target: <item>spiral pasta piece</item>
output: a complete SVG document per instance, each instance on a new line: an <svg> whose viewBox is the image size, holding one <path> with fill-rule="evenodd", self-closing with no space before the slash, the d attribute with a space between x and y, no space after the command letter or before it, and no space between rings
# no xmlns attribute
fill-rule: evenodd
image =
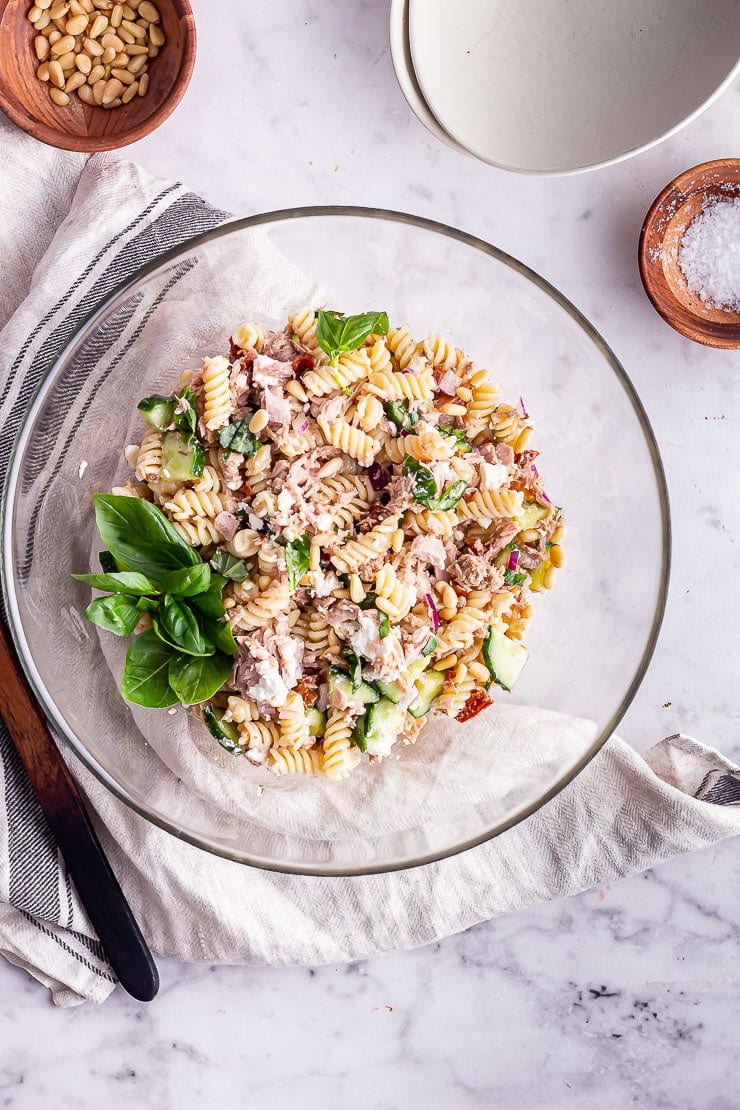
<svg viewBox="0 0 740 1110"><path fill-rule="evenodd" d="M290 691L284 705L280 707L278 715L279 733L276 743L281 747L298 748L310 747L314 739L309 735L309 723L304 704L300 694L295 691Z"/></svg>
<svg viewBox="0 0 740 1110"><path fill-rule="evenodd" d="M340 355L337 367L326 365L307 371L302 378L302 383L310 395L317 397L325 396L339 390L345 390L351 385L368 377L372 369L370 357L366 348Z"/></svg>
<svg viewBox="0 0 740 1110"><path fill-rule="evenodd" d="M368 387L370 391L385 400L428 400L433 397L435 381L433 372L431 368L425 368L416 373L403 373L390 370L375 374L371 374L368 380Z"/></svg>
<svg viewBox="0 0 740 1110"><path fill-rule="evenodd" d="M234 332L231 337L234 344L240 351L245 351L249 349L260 351L264 340L264 333L262 328L256 323L243 323Z"/></svg>
<svg viewBox="0 0 740 1110"><path fill-rule="evenodd" d="M330 711L321 747L321 771L331 780L340 781L346 778L360 761L360 751L351 742L352 726L344 711Z"/></svg>
<svg viewBox="0 0 740 1110"><path fill-rule="evenodd" d="M320 751L316 748L295 748L275 746L268 752L268 761L269 769L276 775L296 774L315 775L320 772Z"/></svg>
<svg viewBox="0 0 740 1110"><path fill-rule="evenodd" d="M289 328L302 347L312 351L318 349L316 336L317 320L315 312L311 309L306 307L289 317Z"/></svg>
<svg viewBox="0 0 740 1110"><path fill-rule="evenodd" d="M216 494L220 493L223 485L221 475L218 469L212 465L205 465L202 476L193 484L193 489L199 492L215 493Z"/></svg>
<svg viewBox="0 0 740 1110"><path fill-rule="evenodd" d="M450 459L454 456L457 446L455 439L450 436L443 436L434 426L424 425L418 433L409 435L397 441L405 453L421 461L438 461Z"/></svg>
<svg viewBox="0 0 740 1110"><path fill-rule="evenodd" d="M394 567L390 564L386 564L377 573L375 578L376 604L377 609L386 613L392 623L397 623L409 612L416 600L416 593L413 589L399 581Z"/></svg>
<svg viewBox="0 0 740 1110"><path fill-rule="evenodd" d="M406 324L389 331L386 341L387 348L394 357L400 369L404 370L418 351L419 345L413 338L410 328Z"/></svg>
<svg viewBox="0 0 740 1110"><path fill-rule="evenodd" d="M380 442L358 428L352 426L345 421L330 422L327 418L319 416L318 424L326 442L340 449L364 466L370 466L380 447Z"/></svg>
<svg viewBox="0 0 740 1110"><path fill-rule="evenodd" d="M433 511L419 507L408 511L404 517L402 526L413 535L423 535L427 534L445 538L451 537L457 521L455 514L451 512Z"/></svg>
<svg viewBox="0 0 740 1110"><path fill-rule="evenodd" d="M391 545L394 533L398 527L398 516L392 516L385 519L364 535L348 542L338 551L332 555L330 561L340 573L348 573L356 569L363 564L386 553Z"/></svg>
<svg viewBox="0 0 740 1110"><path fill-rule="evenodd" d="M459 653L472 645L476 636L489 622L489 617L487 613L472 605L468 604L458 612L440 632L438 636L439 643L435 653L435 658L443 658L448 655Z"/></svg>
<svg viewBox="0 0 740 1110"><path fill-rule="evenodd" d="M249 631L262 627L271 621L280 613L288 610L290 603L290 593L287 578L282 577L275 580L263 591L240 606L238 611L232 610L232 624L237 623L239 627Z"/></svg>
<svg viewBox="0 0 740 1110"><path fill-rule="evenodd" d="M233 410L230 388L230 366L227 360L221 356L204 359L202 374L204 402L203 419L206 428L212 431L218 430L226 425Z"/></svg>
<svg viewBox="0 0 740 1110"><path fill-rule="evenodd" d="M371 373L376 374L392 370L392 363L391 352L383 339L379 338L368 348L368 352L370 360Z"/></svg>
<svg viewBox="0 0 740 1110"><path fill-rule="evenodd" d="M258 706L251 698L233 695L228 697L227 702L227 708L224 714L224 720L241 724L251 721L258 721L261 715Z"/></svg>
<svg viewBox="0 0 740 1110"><path fill-rule="evenodd" d="M205 546L217 543L223 538L211 519L206 517L194 517L173 521L173 528L189 543L193 546Z"/></svg>
<svg viewBox="0 0 740 1110"><path fill-rule="evenodd" d="M224 511L224 504L219 494L193 488L182 488L175 493L169 501L165 503L164 507L174 520L179 521L190 519L196 517L206 517L212 520L220 513Z"/></svg>
<svg viewBox="0 0 740 1110"><path fill-rule="evenodd" d="M156 480L160 473L162 458L162 450L163 436L161 432L155 429L150 429L144 436L137 453L135 467L135 475L138 480L148 482Z"/></svg>
<svg viewBox="0 0 740 1110"><path fill-rule="evenodd" d="M458 351L450 342L438 334L430 333L423 345L424 354L437 369L450 369L457 368L460 363L468 361L463 352Z"/></svg>
<svg viewBox="0 0 740 1110"><path fill-rule="evenodd" d="M504 518L513 518L518 516L522 513L523 492L509 489L489 490L478 489L470 498L461 500L458 504L456 510L458 521L469 519L478 520Z"/></svg>

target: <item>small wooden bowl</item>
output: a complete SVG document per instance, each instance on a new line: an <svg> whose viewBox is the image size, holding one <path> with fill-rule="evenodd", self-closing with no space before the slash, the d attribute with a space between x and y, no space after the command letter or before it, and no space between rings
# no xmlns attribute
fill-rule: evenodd
<svg viewBox="0 0 740 1110"><path fill-rule="evenodd" d="M195 21L188 0L155 0L167 41L149 67L150 83L146 94L114 109L105 109L84 104L75 94L70 94L70 104L60 108L49 98L49 84L40 81L35 75L39 64L32 42L37 32L27 17L31 7L29 0L0 0L0 107L14 123L40 141L61 148L89 153L119 148L142 138L157 128L173 111L183 96L192 74L196 49Z"/></svg>
<svg viewBox="0 0 740 1110"><path fill-rule="evenodd" d="M723 159L702 164L684 172L667 186L649 209L642 228L639 245L639 268L644 287L654 307L667 323L689 339L708 346L729 349L740 349L740 312L709 308L698 295L690 292L678 262L678 252L684 233L708 200L740 197L740 159Z"/></svg>

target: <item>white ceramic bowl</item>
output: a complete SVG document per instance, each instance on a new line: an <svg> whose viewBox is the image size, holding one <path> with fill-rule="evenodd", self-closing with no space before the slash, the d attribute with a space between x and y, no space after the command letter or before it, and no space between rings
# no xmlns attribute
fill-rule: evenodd
<svg viewBox="0 0 740 1110"><path fill-rule="evenodd" d="M409 0L409 33L412 74L430 124L400 81L414 111L437 137L444 136L486 162L513 171L544 174L569 174L617 162L658 143L694 118L726 88L740 68L740 2L733 0L565 0L536 3L522 0ZM393 4L394 35L400 34L403 4Z"/></svg>

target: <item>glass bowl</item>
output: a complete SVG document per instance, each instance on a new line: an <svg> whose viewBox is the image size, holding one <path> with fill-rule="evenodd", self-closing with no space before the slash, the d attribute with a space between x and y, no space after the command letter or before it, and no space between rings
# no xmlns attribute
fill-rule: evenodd
<svg viewBox="0 0 740 1110"><path fill-rule="evenodd" d="M163 255L118 289L78 328L42 385L16 443L4 501L3 582L12 634L27 675L56 730L104 785L146 819L206 850L255 866L294 873L331 875L381 872L431 862L483 842L537 810L581 770L614 730L644 675L660 627L669 573L669 515L661 461L647 417L623 368L596 331L561 294L521 263L471 235L419 218L381 210L317 208L279 212L229 223ZM173 745L171 756L152 740L153 730L183 718L132 709L118 694L118 675L105 659L111 638L83 620L90 589L69 577L97 561L92 495L121 479L123 445L131 439L136 402L144 395L172 388L180 370L224 349L236 324L254 317L276 327L309 298L349 312L380 309L422 338L432 329L452 339L501 383L507 401L524 395L551 495L567 512L566 565L553 592L541 599L528 640L530 659L512 696L500 692L483 725L491 734L490 750L466 751L465 726L432 727L397 758L362 767L340 784L296 777L254 786L242 759L204 752L199 781L188 781ZM540 719L538 744L517 707L529 705L581 719L579 727L563 733L558 715ZM194 720L192 742L207 749L210 738ZM364 802L370 790L377 819L369 831ZM425 805L427 786L438 769L433 805Z"/></svg>

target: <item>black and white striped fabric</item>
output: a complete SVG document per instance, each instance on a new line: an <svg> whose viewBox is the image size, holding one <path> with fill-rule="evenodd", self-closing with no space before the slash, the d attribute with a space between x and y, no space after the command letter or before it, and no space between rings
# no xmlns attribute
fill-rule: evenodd
<svg viewBox="0 0 740 1110"><path fill-rule="evenodd" d="M67 753L71 765L85 792L106 851L150 943L157 952L184 960L232 963L305 964L337 963L422 945L484 920L642 870L680 852L703 847L740 831L740 772L719 754L680 734L659 743L643 759L615 736L568 788L539 811L498 839L446 861L404 872L358 878L324 879L258 872L207 854L149 824L118 801ZM3 176L0 180L0 242L5 268L0 298L0 478L4 478L9 452L33 393L77 323L122 280L155 255L227 218L177 184L157 182L136 166L105 155L89 159L41 147L0 119ZM73 889L6 730L0 722L0 953L47 985L60 1006L105 999L116 983ZM393 907L391 913L377 914L378 905Z"/></svg>

